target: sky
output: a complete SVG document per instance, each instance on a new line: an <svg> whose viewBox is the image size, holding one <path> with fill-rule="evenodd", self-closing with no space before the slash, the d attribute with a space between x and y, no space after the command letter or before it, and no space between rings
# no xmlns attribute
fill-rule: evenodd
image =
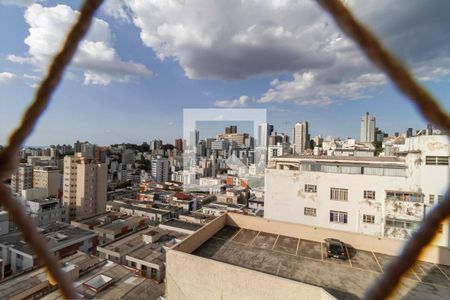
<svg viewBox="0 0 450 300"><path fill-rule="evenodd" d="M159 138L169 143L182 136L183 108L258 108L267 110L267 121L275 126L275 131L290 134L295 122L308 120L311 135L358 138L360 117L367 111L376 116L377 126L388 133L403 132L409 127L424 128L426 123L416 110L361 53L348 38L339 31L330 18L313 1L265 0L219 0L215 1L189 0L107 0L98 12L89 33L83 41L44 115L27 141L26 145L40 145L72 143L76 140L86 140L102 145L125 142L139 143ZM24 110L30 102L48 64L77 15L81 1L66 1L0 0L0 145L6 143L9 133L18 123ZM450 110L450 17L450 1L393 0L389 1L366 0L362 1L346 1L355 14L379 36L384 44L408 65L422 84L437 97L444 108ZM203 137L224 124L204 126Z"/></svg>

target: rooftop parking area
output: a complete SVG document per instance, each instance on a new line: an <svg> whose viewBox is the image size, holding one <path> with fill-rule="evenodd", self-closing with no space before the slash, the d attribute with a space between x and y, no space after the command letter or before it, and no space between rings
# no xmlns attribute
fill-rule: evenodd
<svg viewBox="0 0 450 300"><path fill-rule="evenodd" d="M234 227L226 225L208 240L195 250L192 254L238 266L263 272L317 286L322 287L338 299L357 299L362 297L366 288L383 272L385 264L393 257L384 254L356 249L346 244L347 260L327 259L325 243L270 233ZM450 295L450 267L426 262L418 262L414 269L410 271L404 280L396 296L408 299L445 299Z"/></svg>

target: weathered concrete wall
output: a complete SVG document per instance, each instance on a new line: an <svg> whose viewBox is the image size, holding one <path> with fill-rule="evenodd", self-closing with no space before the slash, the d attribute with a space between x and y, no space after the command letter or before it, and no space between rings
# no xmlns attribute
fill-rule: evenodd
<svg viewBox="0 0 450 300"><path fill-rule="evenodd" d="M341 240L345 243L359 249L391 255L397 255L403 245L404 241L348 232L344 231L315 227L299 224L284 222L273 220L242 215L241 214L227 213L227 224L243 228L270 233L284 235L314 241L322 242L327 238L336 238ZM450 265L450 251L447 247L429 246L419 259L430 262Z"/></svg>
<svg viewBox="0 0 450 300"><path fill-rule="evenodd" d="M318 299L323 300L335 298L322 289L314 286L259 272L208 259L177 251L172 249L167 252L167 269L166 273L167 289L167 299L172 300L177 300L206 299L211 300L218 299L225 300L244 299L265 300L282 299L286 300L293 299Z"/></svg>
<svg viewBox="0 0 450 300"><path fill-rule="evenodd" d="M224 214L209 223L201 228L192 235L171 249L181 251L186 253L190 253L205 242L218 231L225 226L227 218L226 214Z"/></svg>
<svg viewBox="0 0 450 300"><path fill-rule="evenodd" d="M405 176L387 176L304 171L298 170L299 160L295 158L277 158L281 163L296 166L295 170L271 169L266 169L264 217L271 219L352 232L373 235L378 237L401 238L408 235L398 234L399 231L409 231L385 228L386 217L420 222L427 211L438 202L437 197L444 194L450 180L450 167L445 165L429 165L425 164L427 156L449 156L450 146L449 138L443 134L434 136L420 136L408 139L402 151L409 151L404 162L382 162L387 165L405 165ZM386 201L386 194L387 190L410 192L416 192L423 195L423 201L421 205L404 201ZM445 221L442 227L442 232L438 233L433 243L440 246L449 247L450 243L449 221ZM330 200L330 188L337 188L348 189L348 201L343 201ZM348 224L343 224L330 222L330 210L346 212L348 217ZM375 224L370 224L363 222L363 214L375 215ZM304 207L315 208L317 212L317 216L304 216ZM365 200L363 194L365 190L375 191L375 200ZM305 184L317 185L317 193L309 193L305 191ZM434 203L429 203L430 195L434 195ZM356 157L354 162L359 162ZM366 165L360 161L360 165Z"/></svg>

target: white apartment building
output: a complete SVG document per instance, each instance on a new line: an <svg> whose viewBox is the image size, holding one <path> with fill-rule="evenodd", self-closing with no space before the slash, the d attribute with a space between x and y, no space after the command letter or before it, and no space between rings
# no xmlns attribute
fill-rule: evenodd
<svg viewBox="0 0 450 300"><path fill-rule="evenodd" d="M61 199L55 198L45 198L41 199L35 199L26 201L26 208L27 214L34 222L38 226L44 226L56 223L57 222L68 222L67 217L67 208L62 205Z"/></svg>
<svg viewBox="0 0 450 300"><path fill-rule="evenodd" d="M366 114L361 118L360 133L360 142L369 143L371 143L375 141L375 134L376 120L374 116L371 116L367 111Z"/></svg>
<svg viewBox="0 0 450 300"><path fill-rule="evenodd" d="M261 123L258 127L258 146L263 147L267 147L269 143L269 134L270 136L272 129L273 131L273 126L268 124L269 123Z"/></svg>
<svg viewBox="0 0 450 300"><path fill-rule="evenodd" d="M63 191L63 204L69 207L69 216L70 220L77 218L81 218L100 213L106 211L107 173L107 168L106 164L95 163L94 159L79 156L67 156L64 158Z"/></svg>
<svg viewBox="0 0 450 300"><path fill-rule="evenodd" d="M409 237L432 206L442 200L450 179L449 155L450 149L449 139L446 135L414 136L407 139L398 157L348 157L326 156L297 156L274 158L266 170L265 195L265 218L377 236L403 239ZM441 226L438 238L434 241L437 245L449 247L449 226L448 221Z"/></svg>
<svg viewBox="0 0 450 300"><path fill-rule="evenodd" d="M45 188L48 192L48 196L58 196L61 187L62 175L58 169L54 167L35 166L33 170L33 188Z"/></svg>
<svg viewBox="0 0 450 300"><path fill-rule="evenodd" d="M307 147L308 149L309 143L308 122L299 122L295 124L293 131L293 135L294 153L298 154L302 154Z"/></svg>
<svg viewBox="0 0 450 300"><path fill-rule="evenodd" d="M33 166L28 164L19 164L19 165L14 173L12 174L11 179L11 188L12 192L21 194L22 190L31 189L33 186Z"/></svg>
<svg viewBox="0 0 450 300"><path fill-rule="evenodd" d="M168 181L169 177L169 163L168 159L161 156L157 156L157 157L151 160L151 170L152 176L156 182L163 182Z"/></svg>
<svg viewBox="0 0 450 300"><path fill-rule="evenodd" d="M290 145L287 143L279 143L276 145L272 145L268 146L268 160L270 160L274 157L277 157L290 154Z"/></svg>

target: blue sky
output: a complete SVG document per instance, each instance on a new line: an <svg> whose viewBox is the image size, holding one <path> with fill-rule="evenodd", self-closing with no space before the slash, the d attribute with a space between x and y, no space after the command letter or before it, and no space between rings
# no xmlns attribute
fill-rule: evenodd
<svg viewBox="0 0 450 300"><path fill-rule="evenodd" d="M184 108L266 108L269 123L274 124L276 131L290 133L295 121L309 120L311 135L358 137L360 118L367 110L377 117L377 125L389 133L405 131L407 127L422 128L426 124L415 110L361 55L318 9L310 3L300 7L272 7L270 2L258 5L259 13L253 13L239 1L230 2L228 14L221 9L222 0L205 8L197 1L186 1L186 8L178 4L175 8L159 7L145 10L138 6L144 1L108 2L97 15L98 25L86 42L86 47L69 69L69 73L54 95L50 106L26 144L33 145L72 143L76 140L86 140L103 145L122 142L141 142L156 138L172 143L175 138L182 136L182 117ZM32 98L35 88L58 39L51 36L60 27L46 20L52 13L58 16L52 21L70 25L71 19L63 19L79 7L80 1L44 1L33 5L31 0L22 0L23 6L4 4L12 1L0 0L0 144L5 144L9 133L18 122L23 111ZM387 2L379 5L369 0L366 8L354 5L355 12L376 31L393 51L404 59L426 86L450 110L449 60L448 33L441 28L449 28L448 19L422 7L419 1L411 1L407 10L396 9L397 4ZM388 11L396 21L376 25L380 15ZM422 21L418 31L407 24L419 14ZM45 33L41 36L29 32L29 28ZM55 7L63 3L71 8ZM418 35L413 40L408 34ZM447 11L445 6L436 10ZM442 38L430 38L432 34ZM301 21L296 20L296 11Z"/></svg>

